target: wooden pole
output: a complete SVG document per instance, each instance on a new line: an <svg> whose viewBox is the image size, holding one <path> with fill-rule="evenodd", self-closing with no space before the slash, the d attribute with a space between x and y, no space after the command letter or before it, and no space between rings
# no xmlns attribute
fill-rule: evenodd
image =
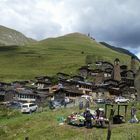
<svg viewBox="0 0 140 140"><path fill-rule="evenodd" d="M120 115L120 105L118 105L118 115Z"/></svg>
<svg viewBox="0 0 140 140"><path fill-rule="evenodd" d="M126 121L127 109L127 107L129 106L125 105L125 123Z"/></svg>
<svg viewBox="0 0 140 140"><path fill-rule="evenodd" d="M109 122L108 127L107 140L110 140L111 138L111 125L113 117L115 110L114 112L113 107L110 112Z"/></svg>
<svg viewBox="0 0 140 140"><path fill-rule="evenodd" d="M105 104L105 118L107 118L107 104Z"/></svg>

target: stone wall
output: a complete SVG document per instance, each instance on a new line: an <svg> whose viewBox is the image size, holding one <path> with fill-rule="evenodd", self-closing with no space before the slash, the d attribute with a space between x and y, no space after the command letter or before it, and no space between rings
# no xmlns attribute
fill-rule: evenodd
<svg viewBox="0 0 140 140"><path fill-rule="evenodd" d="M140 101L140 70L136 76L135 81L135 87L137 91L138 100Z"/></svg>

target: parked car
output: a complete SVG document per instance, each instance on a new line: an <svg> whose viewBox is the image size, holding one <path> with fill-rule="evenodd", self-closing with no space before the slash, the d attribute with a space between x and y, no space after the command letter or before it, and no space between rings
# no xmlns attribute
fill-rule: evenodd
<svg viewBox="0 0 140 140"><path fill-rule="evenodd" d="M54 108L61 107L63 105L64 101L59 101L55 100L51 103L53 103Z"/></svg>
<svg viewBox="0 0 140 140"><path fill-rule="evenodd" d="M61 108L59 107L66 106L68 104L72 103L73 101L73 100L67 97L63 98L65 99L55 100L51 100L49 103L49 104L50 109Z"/></svg>
<svg viewBox="0 0 140 140"><path fill-rule="evenodd" d="M52 109L59 108L64 105L65 101L63 100L53 100L49 102L49 108Z"/></svg>
<svg viewBox="0 0 140 140"><path fill-rule="evenodd" d="M81 98L85 98L87 100L91 101L93 99L92 96L86 95L82 95Z"/></svg>
<svg viewBox="0 0 140 140"><path fill-rule="evenodd" d="M98 98L98 99L93 100L96 102L94 103L103 104L105 103L105 99Z"/></svg>
<svg viewBox="0 0 140 140"><path fill-rule="evenodd" d="M13 102L9 102L7 105L8 108L13 109L21 109L22 105L22 103L15 101L11 101Z"/></svg>
<svg viewBox="0 0 140 140"><path fill-rule="evenodd" d="M35 112L38 108L38 106L36 104L32 103L24 103L21 108L21 112L24 113L30 113Z"/></svg>
<svg viewBox="0 0 140 140"><path fill-rule="evenodd" d="M70 99L67 97L65 97L65 102L66 104L70 103Z"/></svg>
<svg viewBox="0 0 140 140"><path fill-rule="evenodd" d="M130 100L121 96L120 96L115 99L115 103L129 103L130 101Z"/></svg>

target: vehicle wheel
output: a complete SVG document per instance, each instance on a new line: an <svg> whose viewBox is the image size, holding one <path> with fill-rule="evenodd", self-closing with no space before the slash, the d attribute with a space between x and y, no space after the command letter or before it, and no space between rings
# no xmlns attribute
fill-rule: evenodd
<svg viewBox="0 0 140 140"><path fill-rule="evenodd" d="M37 109L36 107L35 112L38 112L38 108Z"/></svg>
<svg viewBox="0 0 140 140"><path fill-rule="evenodd" d="M29 113L30 114L33 112L30 110Z"/></svg>

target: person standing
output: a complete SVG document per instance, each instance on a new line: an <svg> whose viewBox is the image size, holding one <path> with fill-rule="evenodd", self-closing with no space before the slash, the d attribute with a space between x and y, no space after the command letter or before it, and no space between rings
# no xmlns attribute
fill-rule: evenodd
<svg viewBox="0 0 140 140"><path fill-rule="evenodd" d="M92 126L92 120L93 116L90 112L90 110L86 110L86 112L84 112L84 115L86 128L92 128L93 124Z"/></svg>
<svg viewBox="0 0 140 140"><path fill-rule="evenodd" d="M137 112L135 105L134 107L134 103L131 108L131 120L128 122L133 123L138 123L139 122L136 116L136 110Z"/></svg>
<svg viewBox="0 0 140 140"><path fill-rule="evenodd" d="M86 99L85 108L90 108L90 102L91 101L87 100Z"/></svg>
<svg viewBox="0 0 140 140"><path fill-rule="evenodd" d="M83 108L83 101L80 101L79 104L79 110L82 110Z"/></svg>

